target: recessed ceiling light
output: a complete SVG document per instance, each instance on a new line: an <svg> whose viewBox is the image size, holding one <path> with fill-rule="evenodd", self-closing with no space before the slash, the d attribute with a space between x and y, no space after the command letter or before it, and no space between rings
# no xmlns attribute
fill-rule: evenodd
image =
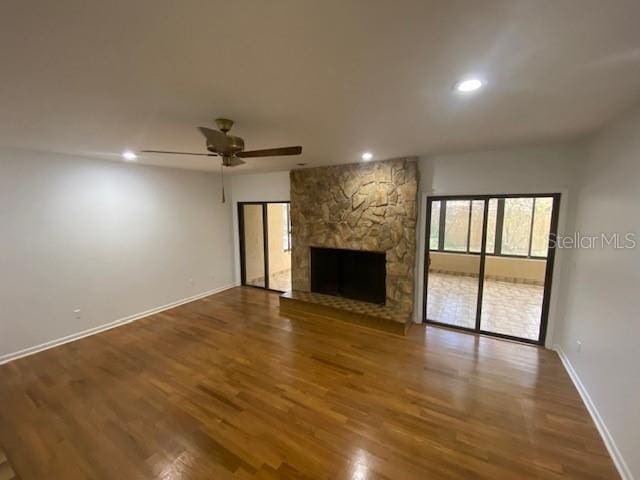
<svg viewBox="0 0 640 480"><path fill-rule="evenodd" d="M370 152L363 152L361 156L362 160L367 161L371 160L373 158L373 154Z"/></svg>
<svg viewBox="0 0 640 480"><path fill-rule="evenodd" d="M461 80L455 84L455 90L462 93L466 93L471 92L477 90L483 86L483 82L476 78L468 78L470 79Z"/></svg>
<svg viewBox="0 0 640 480"><path fill-rule="evenodd" d="M137 155L133 152L128 150L124 152L123 152L122 156L125 160L129 161L133 161L137 159Z"/></svg>

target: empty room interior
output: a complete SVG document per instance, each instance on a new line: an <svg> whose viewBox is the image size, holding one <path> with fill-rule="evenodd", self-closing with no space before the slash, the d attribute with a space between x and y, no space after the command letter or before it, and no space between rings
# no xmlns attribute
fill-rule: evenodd
<svg viewBox="0 0 640 480"><path fill-rule="evenodd" d="M0 480L220 479L371 480L476 479L640 479L640 294L640 2L634 0L425 0L49 1L5 0L0 7Z"/></svg>

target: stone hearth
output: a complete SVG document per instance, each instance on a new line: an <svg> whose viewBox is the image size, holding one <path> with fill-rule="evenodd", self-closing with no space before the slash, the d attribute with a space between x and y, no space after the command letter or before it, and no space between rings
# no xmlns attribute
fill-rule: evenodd
<svg viewBox="0 0 640 480"><path fill-rule="evenodd" d="M397 159L386 161L297 170L291 171L292 265L292 290L310 292L310 246L386 252L386 306L395 310L406 322L412 318L414 302L414 272L416 249L416 211L418 176L416 159Z"/></svg>

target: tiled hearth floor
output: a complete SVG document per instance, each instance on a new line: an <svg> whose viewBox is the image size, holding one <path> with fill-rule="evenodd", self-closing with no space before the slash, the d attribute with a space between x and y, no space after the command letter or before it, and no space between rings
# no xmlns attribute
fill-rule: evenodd
<svg viewBox="0 0 640 480"><path fill-rule="evenodd" d="M488 331L536 340L538 336L543 294L542 286L515 283L486 279L484 283L481 328ZM427 314L428 319L452 325L474 328L477 304L478 279L473 277L436 273L430 273L428 281Z"/></svg>
<svg viewBox="0 0 640 480"><path fill-rule="evenodd" d="M397 322L404 323L404 321L398 313L390 307L346 298L312 292L294 291L289 291L284 294L285 297L325 306L331 307L336 309L343 310Z"/></svg>

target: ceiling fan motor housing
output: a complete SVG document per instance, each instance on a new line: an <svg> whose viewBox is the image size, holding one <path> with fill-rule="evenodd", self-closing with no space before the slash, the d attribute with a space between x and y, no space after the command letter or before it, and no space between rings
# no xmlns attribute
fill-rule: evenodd
<svg viewBox="0 0 640 480"><path fill-rule="evenodd" d="M227 143L224 148L224 151L220 151L220 146L217 147L207 142L207 148L210 152L225 155L232 155L237 153L243 151L245 146L242 138L235 136L227 134Z"/></svg>

